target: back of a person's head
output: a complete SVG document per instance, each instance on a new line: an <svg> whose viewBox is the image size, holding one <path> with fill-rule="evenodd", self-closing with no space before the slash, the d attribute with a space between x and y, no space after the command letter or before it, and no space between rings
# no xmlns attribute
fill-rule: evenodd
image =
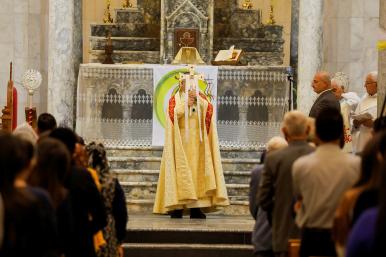
<svg viewBox="0 0 386 257"><path fill-rule="evenodd" d="M308 131L308 122L307 118L302 112L295 110L293 111L288 112L284 115L283 124L283 129L287 132L289 137L295 137L306 136Z"/></svg>
<svg viewBox="0 0 386 257"><path fill-rule="evenodd" d="M40 141L37 146L37 163L34 171L30 178L31 185L41 187L48 191L53 201L55 207L58 206L64 197L64 187L65 179L71 166L71 157L69 152L66 146L62 142L57 139L48 137Z"/></svg>
<svg viewBox="0 0 386 257"><path fill-rule="evenodd" d="M5 192L12 191L14 182L17 176L29 165L34 153L34 149L31 143L16 137L13 135L6 133L0 133L0 192L4 193Z"/></svg>
<svg viewBox="0 0 386 257"><path fill-rule="evenodd" d="M92 142L86 146L86 148L89 158L89 165L93 168L97 169L98 173L99 172L103 171L108 172L108 162L105 148L102 144L94 142Z"/></svg>
<svg viewBox="0 0 386 257"><path fill-rule="evenodd" d="M49 131L50 131L57 128L57 124L56 120L54 116L48 113L43 113L39 115L37 123L38 131L39 134Z"/></svg>
<svg viewBox="0 0 386 257"><path fill-rule="evenodd" d="M278 136L276 136L272 138L267 142L267 153L271 153L272 152L283 148L287 146L289 146L288 145L287 141L283 138Z"/></svg>
<svg viewBox="0 0 386 257"><path fill-rule="evenodd" d="M343 133L343 119L341 114L339 110L331 108L324 108L319 114L315 121L316 133L317 137L323 142L330 142L338 140L342 137Z"/></svg>
<svg viewBox="0 0 386 257"><path fill-rule="evenodd" d="M374 133L379 133L377 132L385 131L386 129L386 116L381 116L383 117L377 117L379 118L375 119L373 126L373 129Z"/></svg>
<svg viewBox="0 0 386 257"><path fill-rule="evenodd" d="M57 139L63 143L67 148L71 155L74 153L75 147L78 140L77 136L71 129L67 128L60 127L51 131L49 137Z"/></svg>
<svg viewBox="0 0 386 257"><path fill-rule="evenodd" d="M35 145L38 139L38 136L34 130L27 122L24 123L18 126L17 127L13 132L14 135L20 138L28 141L34 145Z"/></svg>
<svg viewBox="0 0 386 257"><path fill-rule="evenodd" d="M373 187L377 186L380 180L380 170L382 162L382 153L381 144L385 144L386 134L381 133L376 135L371 139L368 142L361 153L361 172L360 177L358 181L355 186L355 187L366 185Z"/></svg>

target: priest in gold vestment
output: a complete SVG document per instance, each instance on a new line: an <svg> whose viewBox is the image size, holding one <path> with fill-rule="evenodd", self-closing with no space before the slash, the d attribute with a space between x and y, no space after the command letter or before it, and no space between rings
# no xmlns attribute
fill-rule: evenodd
<svg viewBox="0 0 386 257"><path fill-rule="evenodd" d="M170 213L173 218L182 218L182 213L184 209L190 209L190 214L191 218L206 218L201 209L207 210L214 209L218 206L228 206L229 202L222 167L218 141L217 130L213 110L213 106L210 102L207 96L195 90L189 90L185 89L186 80L181 80L179 90L170 98L167 110L165 133L165 140L156 195L153 212L161 214Z"/></svg>

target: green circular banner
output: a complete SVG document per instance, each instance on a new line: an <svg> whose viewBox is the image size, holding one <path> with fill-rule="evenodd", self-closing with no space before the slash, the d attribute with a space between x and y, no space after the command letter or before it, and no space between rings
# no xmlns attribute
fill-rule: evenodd
<svg viewBox="0 0 386 257"><path fill-rule="evenodd" d="M189 68L180 68L182 69L177 69L167 73L160 79L156 86L154 95L153 106L154 112L159 123L165 128L166 119L165 110L164 106L166 106L169 100L165 98L170 95L173 96L177 92L179 83L179 74L189 72ZM206 81L199 80L199 88L201 92L205 94L208 85Z"/></svg>

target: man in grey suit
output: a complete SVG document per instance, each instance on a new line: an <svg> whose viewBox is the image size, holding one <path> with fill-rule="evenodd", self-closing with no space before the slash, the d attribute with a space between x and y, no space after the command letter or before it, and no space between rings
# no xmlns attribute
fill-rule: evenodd
<svg viewBox="0 0 386 257"><path fill-rule="evenodd" d="M298 111L292 111L285 114L284 118L282 131L289 144L289 146L268 155L265 162L258 195L258 202L263 210L267 211L268 215L272 217L272 236L273 250L276 256L287 256L288 252L288 241L290 237L299 237L299 232L295 225L293 215L293 202L294 204L292 185L292 164L301 156L311 153L314 150L306 141L310 129L308 125L307 118L304 114Z"/></svg>
<svg viewBox="0 0 386 257"><path fill-rule="evenodd" d="M259 164L253 169L251 173L249 197L249 208L251 214L255 220L255 224L254 229L252 233L252 243L254 247L254 257L273 257L272 244L272 236L271 227L268 222L267 213L260 208L257 203L257 199L256 199L259 186L259 183L264 164ZM267 144L267 152L262 155L261 159L261 163L264 163L265 155L273 152L288 146L287 140L277 136L270 139Z"/></svg>
<svg viewBox="0 0 386 257"><path fill-rule="evenodd" d="M309 116L316 119L316 118L323 109L330 108L335 109L340 111L340 104L332 91L330 74L324 71L320 72L316 73L313 79L312 85L314 92L318 94L318 96L310 110Z"/></svg>

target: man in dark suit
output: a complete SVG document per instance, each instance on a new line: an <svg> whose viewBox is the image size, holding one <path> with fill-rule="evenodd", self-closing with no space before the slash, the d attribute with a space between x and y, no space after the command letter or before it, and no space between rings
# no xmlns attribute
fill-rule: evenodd
<svg viewBox="0 0 386 257"><path fill-rule="evenodd" d="M323 109L328 108L336 109L340 111L340 104L332 91L331 84L330 74L324 71L320 72L316 73L313 80L312 85L314 92L318 94L318 96L310 110L309 116L316 119L316 118Z"/></svg>
<svg viewBox="0 0 386 257"><path fill-rule="evenodd" d="M265 153L261 157L261 164L258 165L252 170L251 175L249 197L249 208L251 214L255 220L255 224L254 229L252 233L252 243L254 247L254 257L273 257L272 244L272 237L271 226L268 221L267 213L260 208L257 203L257 195L259 187L260 182L261 174L263 170L264 163ZM267 154L278 150L288 146L288 144L285 139L277 136L269 140L267 144Z"/></svg>
<svg viewBox="0 0 386 257"><path fill-rule="evenodd" d="M310 129L305 115L299 111L292 111L285 114L284 118L282 131L289 144L289 146L269 154L266 158L258 195L258 201L262 209L268 212L268 216L272 216L272 235L273 251L277 257L287 256L288 252L288 240L292 237L299 237L299 232L296 227L293 216L293 206L292 173L292 164L301 156L311 153L313 149L306 141Z"/></svg>

